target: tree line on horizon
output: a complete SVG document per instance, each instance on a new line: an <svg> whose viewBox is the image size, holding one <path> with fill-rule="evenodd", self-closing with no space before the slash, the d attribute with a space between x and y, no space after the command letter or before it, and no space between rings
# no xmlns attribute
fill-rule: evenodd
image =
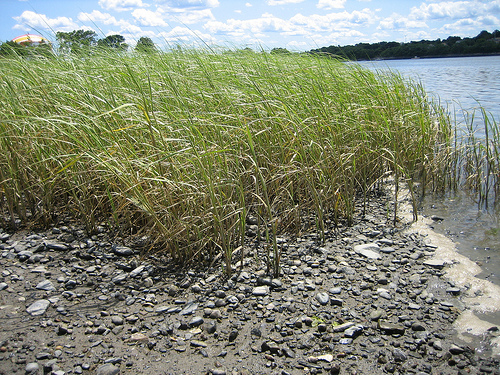
<svg viewBox="0 0 500 375"><path fill-rule="evenodd" d="M304 53L311 54L319 54L339 57L351 60L367 60L424 57L433 57L479 55L500 54L500 31L496 29L493 33L483 30L477 36L462 38L458 36L450 36L446 39L413 41L405 43L395 42L360 43L353 45L322 47L318 49L313 49ZM41 43L36 45L26 44L18 44L12 41L0 42L0 56L6 56L14 54L21 56L49 56L57 52L61 54L70 54L81 55L90 54L97 48L107 48L111 50L124 52L129 50L129 46L122 35L117 34L99 38L96 32L89 30L74 30L70 32L56 32L56 39L57 43L56 52L50 43ZM140 37L134 49L137 52L150 53L159 51L150 37ZM293 54L285 48L274 48L269 53L274 54ZM247 47L241 51L254 51Z"/></svg>
<svg viewBox="0 0 500 375"><path fill-rule="evenodd" d="M359 60L392 59L405 58L426 57L462 56L471 55L477 55L500 54L500 31L496 30L492 33L484 30L474 37L462 38L458 36L451 36L446 39L413 41L405 43L395 42L359 43L354 45L338 46L333 45L311 50L310 53L317 53L337 56L351 60Z"/></svg>
<svg viewBox="0 0 500 375"><path fill-rule="evenodd" d="M96 32L89 30L74 30L70 32L56 32L57 50L58 54L68 54L83 55L92 53L92 50L96 48L108 48L117 51L127 51L129 46L125 41L125 37L118 34L107 36L103 38L99 38ZM19 44L12 41L6 41L0 45L0 56L6 56L14 54L21 56L39 55L46 56L53 54L55 52L51 43L40 43L36 45L28 44ZM156 51L156 46L150 37L140 37L138 40L134 50L140 52L152 52Z"/></svg>

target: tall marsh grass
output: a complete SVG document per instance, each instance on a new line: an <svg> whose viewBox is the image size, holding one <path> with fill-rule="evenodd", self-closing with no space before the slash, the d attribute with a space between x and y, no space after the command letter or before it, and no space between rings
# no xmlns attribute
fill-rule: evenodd
<svg viewBox="0 0 500 375"><path fill-rule="evenodd" d="M443 169L440 165L441 151L450 148L451 129L449 120L438 107L430 104L422 87L393 73L382 75L337 60L311 56L227 52L217 53L196 49L146 55L98 54L84 58L25 59L11 58L0 60L0 174L1 204L10 214L13 224L16 217L49 223L54 212L69 211L84 222L90 233L103 220L127 233L151 235L164 251L177 260L212 259L222 254L228 273L233 250L244 243L248 215L257 217L267 250L266 261L275 275L279 273L280 249L275 237L278 233L300 231L302 216L314 216L318 230L324 233L326 220L352 220L355 199L367 200L368 194L389 173L412 184L416 180L440 182Z"/></svg>

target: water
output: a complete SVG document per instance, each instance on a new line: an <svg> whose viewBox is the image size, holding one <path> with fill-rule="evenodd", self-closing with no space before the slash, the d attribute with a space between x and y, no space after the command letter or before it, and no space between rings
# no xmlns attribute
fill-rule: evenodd
<svg viewBox="0 0 500 375"><path fill-rule="evenodd" d="M488 56L486 57L475 57L420 59L361 62L360 64L375 70L384 70L389 69L400 72L404 76L421 82L429 95L437 100L452 113L456 112L456 120L460 123L481 105L498 123L500 119L500 56ZM483 270L479 276L500 286L500 207L479 208L475 200L463 191L455 195L437 196L428 196L421 203L422 213L429 216L436 215L445 218L442 222L435 222L434 229L454 239L458 244L458 251L480 265ZM478 126L477 134L481 136L481 116L478 112L474 124Z"/></svg>

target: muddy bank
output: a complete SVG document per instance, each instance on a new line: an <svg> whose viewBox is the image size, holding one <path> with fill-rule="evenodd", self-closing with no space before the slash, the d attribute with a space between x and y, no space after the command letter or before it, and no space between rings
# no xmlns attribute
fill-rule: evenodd
<svg viewBox="0 0 500 375"><path fill-rule="evenodd" d="M305 233L297 238L281 237L277 240L283 250L281 278L275 280L266 273L264 248L255 241L255 233L249 233L243 269L227 279L220 268L180 270L160 257L142 257L140 244L112 237L105 229L91 238L69 218L47 231L0 232L0 374L305 374L410 374L498 373L499 359L492 354L499 328L486 325L477 337L459 335L460 319L470 312L470 292L475 293L474 284L451 278L447 274L457 262L441 253L448 245L435 242L427 232L414 233L402 224L396 228L388 223L386 198L373 198L366 216L359 215L352 227L330 228L324 244L317 233Z"/></svg>

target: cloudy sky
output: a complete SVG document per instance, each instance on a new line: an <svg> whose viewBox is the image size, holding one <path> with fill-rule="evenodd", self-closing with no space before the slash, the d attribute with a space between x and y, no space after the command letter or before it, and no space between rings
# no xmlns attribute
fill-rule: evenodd
<svg viewBox="0 0 500 375"><path fill-rule="evenodd" d="M122 34L131 46L142 36L150 37L160 46L174 45L178 43L204 43L235 48L249 47L255 49L281 47L296 51L304 51L323 46L353 44L361 42L398 41L445 38L451 35L465 37L477 35L482 30L493 31L500 28L500 0L337 0L0 0L0 41L5 41L26 33L38 33L53 39L55 32L82 29L92 29L102 37L113 34Z"/></svg>

